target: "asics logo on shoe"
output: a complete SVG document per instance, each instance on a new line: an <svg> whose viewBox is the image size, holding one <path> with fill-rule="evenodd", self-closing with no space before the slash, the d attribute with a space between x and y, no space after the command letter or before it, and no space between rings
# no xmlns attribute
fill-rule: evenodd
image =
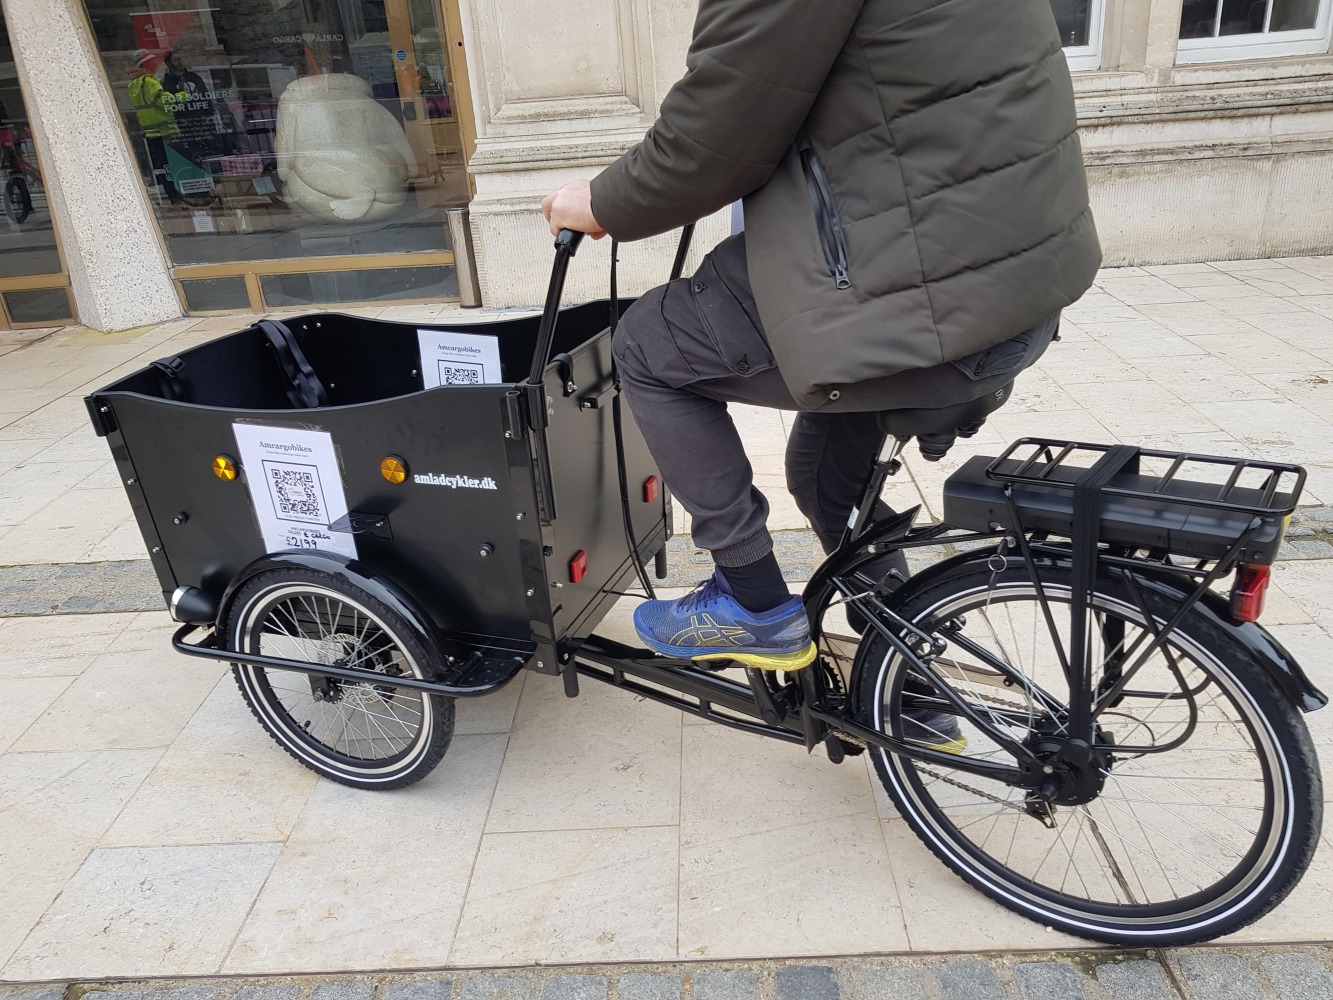
<svg viewBox="0 0 1333 1000"><path fill-rule="evenodd" d="M709 613L690 615L689 625L676 633L669 640L670 644L685 647L712 646L741 646L754 641L752 637L746 629L736 626L719 624Z"/></svg>

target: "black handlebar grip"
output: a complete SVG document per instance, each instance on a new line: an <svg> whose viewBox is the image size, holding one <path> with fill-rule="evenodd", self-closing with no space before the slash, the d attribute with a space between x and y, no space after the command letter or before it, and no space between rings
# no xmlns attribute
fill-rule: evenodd
<svg viewBox="0 0 1333 1000"><path fill-rule="evenodd" d="M562 229L556 237L555 246L557 250L565 250L571 258L575 255L586 234L568 229Z"/></svg>

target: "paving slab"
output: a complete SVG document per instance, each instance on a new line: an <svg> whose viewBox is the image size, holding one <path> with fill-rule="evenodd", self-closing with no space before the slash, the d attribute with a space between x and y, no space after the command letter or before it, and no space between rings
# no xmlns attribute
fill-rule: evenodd
<svg viewBox="0 0 1333 1000"><path fill-rule="evenodd" d="M1129 955L1089 946L1003 911L941 868L889 806L862 757L842 766L608 692L567 703L557 680L531 674L499 695L462 706L456 741L439 772L417 789L381 795L352 792L313 778L267 739L222 673L169 652L170 621L105 445L92 432L80 397L115 376L250 321L221 316L106 337L73 327L5 341L0 361L0 778L0 870L8 886L0 916L0 978L71 978L122 1000L489 1000L493 998L647 1000L953 997L1208 1000L1221 985L1257 996L1329 996L1333 980L1325 950L1254 950L1255 942L1333 940L1328 839L1306 881L1286 905L1221 949ZM1322 685L1333 686L1324 650L1333 639L1333 303L1327 288L1333 257L1103 272L1095 289L1067 311L1063 338L1021 382L1013 400L976 436L933 465L912 451L885 497L938 518L942 481L967 458L1034 433L1299 461L1311 476L1279 558L1268 622ZM734 418L773 503L776 553L789 580L807 579L820 559L819 545L783 493L782 457L792 415L738 406ZM712 571L709 558L682 532L671 540L667 588L689 586ZM173 858L207 859L216 906L196 919L201 884ZM627 602L607 619L608 634L629 639ZM1316 745L1333 748L1333 723L1309 716ZM309 978L315 972L360 973L349 980ZM114 912L116 898L134 900L134 914ZM78 957L73 927L93 941Z"/></svg>

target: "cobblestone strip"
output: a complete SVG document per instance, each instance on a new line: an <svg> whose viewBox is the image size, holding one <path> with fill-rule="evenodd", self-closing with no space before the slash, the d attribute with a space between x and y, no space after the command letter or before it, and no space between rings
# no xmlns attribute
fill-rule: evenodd
<svg viewBox="0 0 1333 1000"><path fill-rule="evenodd" d="M0 1000L1295 1000L1333 1000L1333 947L1310 945L1297 947L1200 948L1159 954L1102 950L1044 955L909 956L730 963L487 970L453 970L443 973L246 977L192 981L168 980L113 984L0 984Z"/></svg>
<svg viewBox="0 0 1333 1000"><path fill-rule="evenodd" d="M166 610L158 581L147 559L110 562L7 566L0 566L0 617L78 613L97 613Z"/></svg>
<svg viewBox="0 0 1333 1000"><path fill-rule="evenodd" d="M163 598L150 564L146 559L106 562L0 566L0 617L79 613L131 612L164 610ZM1294 515L1278 560L1333 559L1333 506L1300 508ZM787 580L808 580L822 560L822 550L812 532L804 529L773 532L775 553ZM694 548L689 535L678 535L668 542L668 577L659 584L664 587L692 586L712 573L712 559L706 551ZM907 555L913 572L957 552L961 547L949 543L938 549L917 549Z"/></svg>

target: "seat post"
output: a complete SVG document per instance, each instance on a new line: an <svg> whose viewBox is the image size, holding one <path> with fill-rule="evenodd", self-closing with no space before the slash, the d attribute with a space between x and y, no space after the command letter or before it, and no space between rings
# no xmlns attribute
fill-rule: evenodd
<svg viewBox="0 0 1333 1000"><path fill-rule="evenodd" d="M867 479L866 485L858 505L853 507L838 547L846 546L862 533L880 496L885 480L899 471L902 465L899 457L911 438L886 435Z"/></svg>

